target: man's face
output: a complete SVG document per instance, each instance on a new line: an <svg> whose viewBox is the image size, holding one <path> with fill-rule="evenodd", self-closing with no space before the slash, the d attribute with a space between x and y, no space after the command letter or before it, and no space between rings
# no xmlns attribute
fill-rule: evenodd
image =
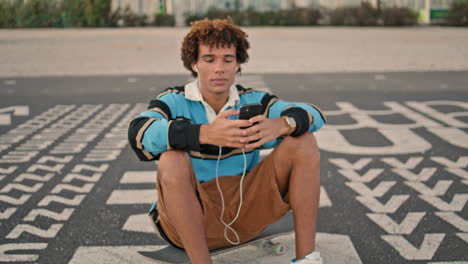
<svg viewBox="0 0 468 264"><path fill-rule="evenodd" d="M200 82L200 87L201 91L204 96L215 95L229 94L229 88L234 82L237 69L239 66L236 59L236 49L234 45L221 47L214 47L210 49L209 45L199 44L199 53L197 62L195 64L198 70L198 78Z"/></svg>

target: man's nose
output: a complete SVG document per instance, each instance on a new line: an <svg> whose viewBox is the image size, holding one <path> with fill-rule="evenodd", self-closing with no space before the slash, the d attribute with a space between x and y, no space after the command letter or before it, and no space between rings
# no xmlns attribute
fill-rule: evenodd
<svg viewBox="0 0 468 264"><path fill-rule="evenodd" d="M218 62L216 62L215 65L215 72L218 73L224 73L224 70L225 66L224 62L220 61Z"/></svg>

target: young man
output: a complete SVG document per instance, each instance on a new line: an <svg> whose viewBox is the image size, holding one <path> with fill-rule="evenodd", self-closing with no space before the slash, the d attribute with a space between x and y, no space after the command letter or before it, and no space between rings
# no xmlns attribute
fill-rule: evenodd
<svg viewBox="0 0 468 264"><path fill-rule="evenodd" d="M129 128L129 140L138 157L143 161L158 160L158 174L157 178L159 225L167 239L176 246L184 248L193 263L211 263L208 250L233 244L246 242L259 234L270 224L279 219L292 208L296 238L296 258L291 263L317 264L322 263L321 255L315 251L315 238L320 188L320 156L313 132L317 131L325 122L321 113L316 107L306 104L297 104L285 102L270 94L234 85L236 73L241 71L241 65L247 61L249 44L246 34L229 19L223 20L201 20L193 23L183 42L181 55L184 65L196 79L185 86L169 88L151 101L148 110L132 121ZM247 120L238 120L240 106L259 102L262 106L262 114ZM275 148L269 156L259 162L259 149Z"/></svg>

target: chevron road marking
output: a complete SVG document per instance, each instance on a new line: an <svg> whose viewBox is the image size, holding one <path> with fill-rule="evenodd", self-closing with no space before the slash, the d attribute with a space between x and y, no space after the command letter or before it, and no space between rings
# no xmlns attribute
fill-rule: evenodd
<svg viewBox="0 0 468 264"><path fill-rule="evenodd" d="M392 169L392 171L398 174L402 177L409 181L426 181L430 179L435 173L437 170L437 168L421 168L423 169L419 172L421 173L416 174L406 169Z"/></svg>
<svg viewBox="0 0 468 264"><path fill-rule="evenodd" d="M151 222L150 218L146 212L145 214L141 214L133 215L129 216L127 220L122 228L122 230L135 232L150 233L154 233L156 231L153 229L153 225Z"/></svg>
<svg viewBox="0 0 468 264"><path fill-rule="evenodd" d="M25 203L31 196L31 195L27 194L29 195L24 194L23 196L22 194L20 198L9 197L11 196L5 195L0 195L0 201L11 204L16 205L21 205Z"/></svg>
<svg viewBox="0 0 468 264"><path fill-rule="evenodd" d="M156 179L157 173L156 171L126 171L123 175L120 181L121 184L128 184L147 183L151 183L151 184L155 183Z"/></svg>
<svg viewBox="0 0 468 264"><path fill-rule="evenodd" d="M419 195L419 197L436 208L441 211L462 211L465 205L468 200L468 194L455 194L453 197L452 201L449 203L444 201L440 198L439 197L423 195Z"/></svg>
<svg viewBox="0 0 468 264"><path fill-rule="evenodd" d="M0 193L7 193L15 189L23 192L34 193L38 191L43 185L42 183L37 183L33 186L29 186L17 183L9 183L0 190Z"/></svg>
<svg viewBox="0 0 468 264"><path fill-rule="evenodd" d="M455 162L451 160L446 157L431 157L432 160L446 167L451 168L464 168L468 166L468 156L460 156Z"/></svg>
<svg viewBox="0 0 468 264"><path fill-rule="evenodd" d="M39 257L39 255L27 254L5 254L10 251L14 251L27 250L27 251L34 250L42 250L47 248L48 244L46 243L19 243L13 244L6 244L0 245L0 262L7 262L36 261Z"/></svg>
<svg viewBox="0 0 468 264"><path fill-rule="evenodd" d="M465 180L468 180L468 171L465 170L461 168L446 168L444 169L451 173Z"/></svg>
<svg viewBox="0 0 468 264"><path fill-rule="evenodd" d="M71 206L78 206L82 201L85 197L85 195L76 195L73 199L69 199L61 196L55 195L46 195L38 204L38 206L47 206L52 202L60 203L63 204Z"/></svg>
<svg viewBox="0 0 468 264"><path fill-rule="evenodd" d="M8 207L10 208L6 208L2 213L0 210L0 220L5 219L9 219L14 213L17 209L18 208L12 207Z"/></svg>
<svg viewBox="0 0 468 264"><path fill-rule="evenodd" d="M40 175L29 173L23 173L19 175L14 179L14 182L22 182L25 180L30 180L42 182L47 182L55 176L57 174L51 173L47 173L47 174L42 176Z"/></svg>
<svg viewBox="0 0 468 264"><path fill-rule="evenodd" d="M366 158L360 159L353 163L349 162L347 159L343 159L339 158L340 159L329 159L329 161L342 169L361 170L371 162L373 160L370 158Z"/></svg>
<svg viewBox="0 0 468 264"><path fill-rule="evenodd" d="M29 214L24 218L24 221L33 221L39 216L44 216L55 220L56 221L67 221L74 211L74 208L65 208L61 213L57 213L57 212L46 209L35 209L31 210Z"/></svg>
<svg viewBox="0 0 468 264"><path fill-rule="evenodd" d="M365 183L357 182L346 182L345 184L352 189L361 196L381 197L390 190L390 188L396 184L396 181L382 181L373 189L371 189L364 184Z"/></svg>
<svg viewBox="0 0 468 264"><path fill-rule="evenodd" d="M363 182L367 183L370 182L379 176L384 170L385 169L370 169L363 175L358 174L356 171L348 169L341 169L337 171L342 175L348 179L352 181Z"/></svg>
<svg viewBox="0 0 468 264"><path fill-rule="evenodd" d="M11 117L9 112L12 112L11 115L18 116L28 116L29 114L29 106L9 106L11 107L6 107L0 108L0 125L11 125Z"/></svg>
<svg viewBox="0 0 468 264"><path fill-rule="evenodd" d="M101 177L104 174L100 173L95 173L91 176L88 176L80 174L74 173L70 173L66 175L66 177L61 181L64 182L70 182L74 180L75 179L87 182L98 182Z"/></svg>
<svg viewBox="0 0 468 264"><path fill-rule="evenodd" d="M11 151L7 153L7 154L0 158L0 163L24 163L30 161L31 159L39 154L39 151Z"/></svg>
<svg viewBox="0 0 468 264"><path fill-rule="evenodd" d="M443 261L441 262L428 262L428 264L468 264L468 261Z"/></svg>
<svg viewBox="0 0 468 264"><path fill-rule="evenodd" d="M61 228L62 228L63 224L53 224L46 230L27 224L19 224L5 237L8 239L15 239L22 235L24 233L30 233L30 234L44 238L54 238Z"/></svg>
<svg viewBox="0 0 468 264"><path fill-rule="evenodd" d="M64 167L64 164L57 164L54 166L53 167L51 166L40 164L35 164L31 166L27 169L27 172L34 172L38 170L44 170L44 171L60 173L62 168Z"/></svg>
<svg viewBox="0 0 468 264"><path fill-rule="evenodd" d="M390 199L386 202L388 203L383 204L375 198L374 197L366 196L357 196L356 199L372 211L378 213L392 213L396 212L399 208L410 196L408 195L392 195Z"/></svg>
<svg viewBox="0 0 468 264"><path fill-rule="evenodd" d="M329 197L327 191L326 193L326 189L322 186L321 186L320 190L319 206L320 208L325 207L330 207L332 206L332 202Z"/></svg>
<svg viewBox="0 0 468 264"><path fill-rule="evenodd" d="M420 164L423 159L423 157L411 157L404 163L399 160L396 158L391 157L389 158L382 158L381 160L391 166L395 168L406 169L414 169Z"/></svg>
<svg viewBox="0 0 468 264"><path fill-rule="evenodd" d="M16 166L10 166L7 168L0 168L0 174L10 174L14 172L18 167Z"/></svg>
<svg viewBox="0 0 468 264"><path fill-rule="evenodd" d="M456 233L456 235L467 243L468 243L468 233Z"/></svg>
<svg viewBox="0 0 468 264"><path fill-rule="evenodd" d="M106 202L106 204L112 205L139 204L151 204L157 200L157 193L155 189L143 189L139 190L114 190Z"/></svg>
<svg viewBox="0 0 468 264"><path fill-rule="evenodd" d="M379 214L371 213L365 214L380 227L390 234L411 234L426 214L425 212L409 212L400 224L398 224L386 214Z"/></svg>
<svg viewBox="0 0 468 264"><path fill-rule="evenodd" d="M55 194L62 192L64 190L65 190L77 193L89 193L94 186L96 184L92 183L86 183L81 187L69 184L57 184L54 188L50 193Z"/></svg>
<svg viewBox="0 0 468 264"><path fill-rule="evenodd" d="M436 234L425 234L424 239L419 249L410 244L402 235L383 235L381 236L383 240L390 244L393 248L397 250L402 257L408 260L431 260L439 247L445 236L445 234L434 233Z"/></svg>
<svg viewBox="0 0 468 264"><path fill-rule="evenodd" d="M430 188L422 182L409 181L405 181L404 184L417 191L423 195L430 196L443 196L447 191L453 182L454 181L448 180L439 180L435 185L433 188Z"/></svg>
<svg viewBox="0 0 468 264"><path fill-rule="evenodd" d="M460 216L453 212L435 212L435 214L458 229L463 232L468 232L468 221L464 219Z"/></svg>
<svg viewBox="0 0 468 264"><path fill-rule="evenodd" d="M54 156L48 155L44 155L46 156L42 156L37 162L38 163L46 163L49 161L57 163L68 163L75 157L72 155L67 155L63 157Z"/></svg>
<svg viewBox="0 0 468 264"><path fill-rule="evenodd" d="M84 170L87 170L93 172L99 172L104 173L109 168L109 164L101 164L98 168L97 166L93 166L86 164L78 164L73 168L72 172L76 173L80 173Z"/></svg>

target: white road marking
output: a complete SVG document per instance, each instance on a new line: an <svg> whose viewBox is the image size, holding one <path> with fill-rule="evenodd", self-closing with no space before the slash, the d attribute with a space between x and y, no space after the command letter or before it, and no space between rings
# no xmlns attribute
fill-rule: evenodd
<svg viewBox="0 0 468 264"><path fill-rule="evenodd" d="M398 174L405 179L409 181L426 181L430 179L437 171L437 168L429 167L431 168L422 168L420 172L417 174L412 172L412 171L405 169L392 169L392 171Z"/></svg>
<svg viewBox="0 0 468 264"><path fill-rule="evenodd" d="M427 185L422 182L410 181L405 181L404 184L417 191L421 194L423 195L432 196L443 196L447 191L453 182L454 181L448 180L438 180L434 187L430 189Z"/></svg>
<svg viewBox="0 0 468 264"><path fill-rule="evenodd" d="M453 212L435 212L435 214L458 229L463 232L468 232L468 220L463 219L462 217Z"/></svg>
<svg viewBox="0 0 468 264"><path fill-rule="evenodd" d="M353 170L347 169L342 169L338 170L339 173L344 176L351 181L362 182L368 183L380 176L384 169L373 168L368 170L362 175Z"/></svg>
<svg viewBox="0 0 468 264"><path fill-rule="evenodd" d="M122 205L127 204L151 204L157 200L157 193L155 189L143 189L139 190L114 190L109 197L106 204L113 205L118 204Z"/></svg>
<svg viewBox="0 0 468 264"><path fill-rule="evenodd" d="M0 195L0 201L11 204L16 205L21 205L25 203L31 196L30 194L26 195L25 193L23 196L22 194L20 198L9 197L11 196L5 195Z"/></svg>
<svg viewBox="0 0 468 264"><path fill-rule="evenodd" d="M371 162L373 160L370 158L366 158L358 159L356 162L352 163L346 159L338 158L334 158L336 159L329 159L329 161L342 169L351 170L361 170Z"/></svg>
<svg viewBox="0 0 468 264"><path fill-rule="evenodd" d="M352 189L361 196L381 197L387 193L396 183L396 181L381 181L374 189L370 189L368 186L361 182L346 182L345 184Z"/></svg>
<svg viewBox="0 0 468 264"><path fill-rule="evenodd" d="M24 221L35 221L35 220L38 216L42 216L50 218L55 220L56 221L64 221L68 220L70 216L71 216L75 209L73 208L66 208L61 212L57 212L46 209L40 208L42 209L35 209L31 210L29 214L24 218Z"/></svg>
<svg viewBox="0 0 468 264"><path fill-rule="evenodd" d="M396 212L399 208L410 196L408 195L392 195L390 199L384 204L383 204L375 198L374 197L366 196L357 196L356 199L368 208L373 212L380 213L392 213Z"/></svg>
<svg viewBox="0 0 468 264"><path fill-rule="evenodd" d="M433 234L425 234L423 242L421 244L420 248L415 247L406 240L403 236L399 235L385 235L381 236L383 240L390 244L393 248L397 250L402 257L408 260L431 260L439 247L444 238L446 234L440 234L437 233Z"/></svg>
<svg viewBox="0 0 468 264"><path fill-rule="evenodd" d="M4 219L8 219L14 214L17 209L18 208L12 207L8 207L10 208L6 208L2 213L0 210L0 220Z"/></svg>
<svg viewBox="0 0 468 264"><path fill-rule="evenodd" d="M398 159L393 157L388 157L390 158L382 158L381 160L391 166L395 168L406 169L414 169L423 161L423 157L411 157L405 162L404 163L402 162Z"/></svg>
<svg viewBox="0 0 468 264"><path fill-rule="evenodd" d="M55 195L48 195L43 198L38 204L38 206L47 206L51 203L54 202L63 204L71 206L78 206L82 201L85 197L86 196L82 194L80 195L75 195L73 199L69 199L61 196Z"/></svg>
<svg viewBox="0 0 468 264"><path fill-rule="evenodd" d="M84 264L82 263L91 264L124 263L129 264L133 263L138 264L154 264L155 262L148 259L144 257L137 252L142 251L156 251L165 248L166 246L143 245L141 246L83 246L78 248L72 258L67 264Z"/></svg>
<svg viewBox="0 0 468 264"><path fill-rule="evenodd" d="M19 237L24 233L28 233L39 237L46 238L54 238L61 228L62 228L63 224L52 224L49 228L45 230L28 224L19 224L5 237L8 239L15 239Z"/></svg>
<svg viewBox="0 0 468 264"><path fill-rule="evenodd" d="M36 261L39 257L39 255L31 254L7 254L7 252L11 251L32 250L42 250L47 248L48 244L46 243L13 243L7 244L0 245L0 262L17 262L32 261Z"/></svg>
<svg viewBox="0 0 468 264"><path fill-rule="evenodd" d="M434 157L431 157L432 160L440 164L449 168L464 168L468 166L468 156L462 156L458 157L457 161L454 162L446 157L443 157L438 156Z"/></svg>
<svg viewBox="0 0 468 264"><path fill-rule="evenodd" d="M468 194L455 194L451 202L446 202L440 198L439 197L423 195L419 195L420 198L430 204L436 208L440 211L458 211L456 212L462 211L465 205L468 200Z"/></svg>
<svg viewBox="0 0 468 264"><path fill-rule="evenodd" d="M130 184L145 183L149 183L154 184L156 181L157 171L155 170L153 171L126 171L123 175L120 181L121 184Z"/></svg>
<svg viewBox="0 0 468 264"><path fill-rule="evenodd" d="M370 213L366 214L369 218L381 228L385 230L388 234L411 234L426 214L425 212L409 212L405 217L399 225L391 218L386 214L380 214Z"/></svg>

